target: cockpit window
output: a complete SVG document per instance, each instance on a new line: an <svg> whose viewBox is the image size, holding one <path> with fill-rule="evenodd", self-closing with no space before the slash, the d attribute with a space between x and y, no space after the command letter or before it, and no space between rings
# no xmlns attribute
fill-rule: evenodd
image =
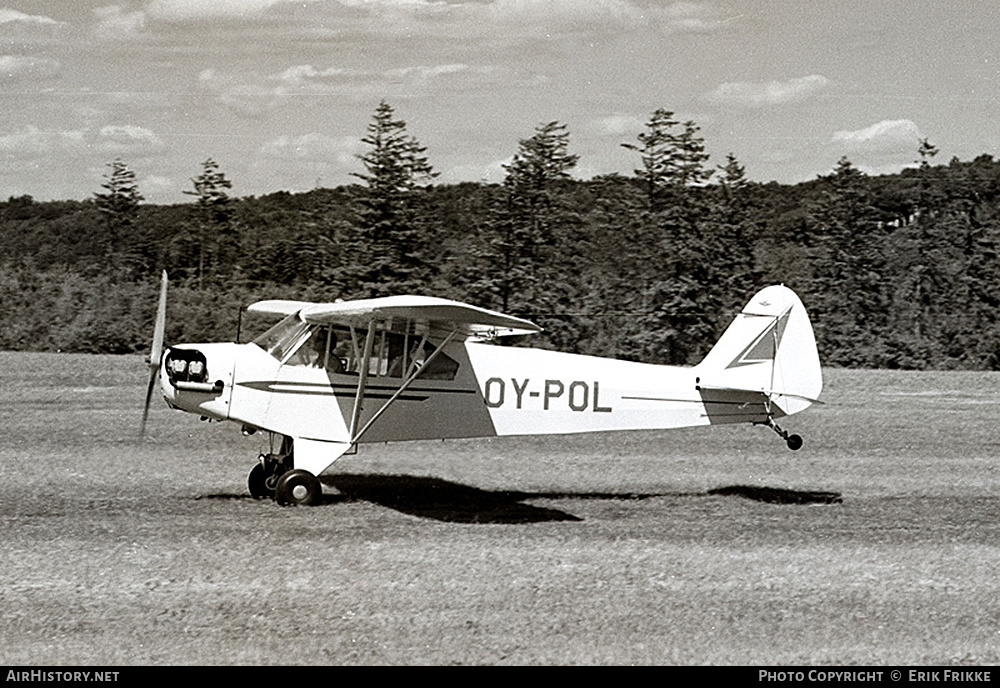
<svg viewBox="0 0 1000 688"><path fill-rule="evenodd" d="M285 365L322 368L328 372L340 374L358 374L361 368L367 330L337 326L304 324L295 316L289 316L254 341ZM417 334L406 334L378 329L375 333L369 367L369 376L405 379L420 369L420 379L453 380L457 375L458 363L442 351L432 357L437 347L424 336Z"/></svg>

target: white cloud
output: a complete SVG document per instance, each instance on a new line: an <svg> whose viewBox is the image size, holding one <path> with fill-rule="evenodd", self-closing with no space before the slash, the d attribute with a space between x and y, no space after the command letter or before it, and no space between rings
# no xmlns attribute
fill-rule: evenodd
<svg viewBox="0 0 1000 688"><path fill-rule="evenodd" d="M359 139L352 137L334 137L317 133L310 133L298 136L281 135L263 144L260 149L260 153L267 157L280 160L290 160L314 162L334 162L344 166L355 162L355 154L360 153L363 147Z"/></svg>
<svg viewBox="0 0 1000 688"><path fill-rule="evenodd" d="M27 126L23 131L0 136L0 155L16 159L58 153L78 153L86 150L85 132L81 130L71 131L54 131L42 130L32 126Z"/></svg>
<svg viewBox="0 0 1000 688"><path fill-rule="evenodd" d="M95 147L100 151L108 154L142 156L159 152L165 149L163 141L150 130L145 128L132 125L108 125L100 128L94 143Z"/></svg>
<svg viewBox="0 0 1000 688"><path fill-rule="evenodd" d="M61 23L46 16L30 15L14 10L6 8L0 8L0 24L7 24L12 23L42 25L57 25Z"/></svg>
<svg viewBox="0 0 1000 688"><path fill-rule="evenodd" d="M163 143L151 130L131 125L107 125L95 131L91 129L63 130L43 130L31 125L21 131L0 136L0 155L10 159L18 159L51 156L55 157L76 156L93 153L105 156L119 156L142 157L160 152L166 148Z"/></svg>
<svg viewBox="0 0 1000 688"><path fill-rule="evenodd" d="M488 6L491 17L499 21L509 22L540 21L579 22L590 22L596 20L632 21L641 21L642 13L636 6L626 0L497 0Z"/></svg>
<svg viewBox="0 0 1000 688"><path fill-rule="evenodd" d="M148 197L152 195L161 195L168 192L175 192L184 185L172 178L160 175L148 175L139 179L139 184L141 192Z"/></svg>
<svg viewBox="0 0 1000 688"><path fill-rule="evenodd" d="M870 151L898 150L904 147L908 150L916 150L921 136L918 127L911 120L885 120L859 130L849 131L837 131L832 136L831 141L851 149Z"/></svg>
<svg viewBox="0 0 1000 688"><path fill-rule="evenodd" d="M184 21L210 19L243 19L259 15L277 5L292 4L289 0L151 0L145 4L144 10L151 19L177 22ZM298 0L300 5L311 0Z"/></svg>
<svg viewBox="0 0 1000 688"><path fill-rule="evenodd" d="M512 162L512 156L501 160L496 160L483 164L457 164L442 172L440 179L445 183L471 182L494 183L502 182L506 178L507 172L505 167Z"/></svg>
<svg viewBox="0 0 1000 688"><path fill-rule="evenodd" d="M57 74L61 66L58 60L33 56L13 55L0 55L0 78L43 78Z"/></svg>
<svg viewBox="0 0 1000 688"><path fill-rule="evenodd" d="M420 65L404 68L389 70L385 76L392 82L406 81L414 84L422 84L438 78L451 76L462 73L469 72L470 68L466 65L460 64L445 64L432 66Z"/></svg>
<svg viewBox="0 0 1000 688"><path fill-rule="evenodd" d="M291 85L300 85L305 83L335 79L345 76L349 73L346 69L333 67L321 70L316 68L311 65L297 65L287 69L277 77L278 80Z"/></svg>
<svg viewBox="0 0 1000 688"><path fill-rule="evenodd" d="M293 5L289 0L150 0L139 8L131 9L116 5L103 6L94 10L96 36L104 38L125 38L140 34L155 23L176 24L190 22L205 22L211 20L246 20L262 16L273 7L280 5ZM298 5L319 0L299 0Z"/></svg>
<svg viewBox="0 0 1000 688"><path fill-rule="evenodd" d="M594 123L594 128L601 134L620 136L630 134L636 134L644 130L645 124L640 118L629 115L612 115L598 119Z"/></svg>
<svg viewBox="0 0 1000 688"><path fill-rule="evenodd" d="M144 29L148 20L147 14L143 10L127 11L118 6L108 6L95 9L94 14L96 22L94 32L98 38L118 38L130 36Z"/></svg>
<svg viewBox="0 0 1000 688"><path fill-rule="evenodd" d="M723 19L714 7L708 4L688 2L676 2L662 9L653 8L652 13L663 30L670 33L711 33L725 28L729 20Z"/></svg>
<svg viewBox="0 0 1000 688"><path fill-rule="evenodd" d="M922 136L916 124L909 120L885 120L859 130L835 132L830 139L831 157L846 157L860 169L870 174L881 174L897 172L901 168L911 164L915 161Z"/></svg>
<svg viewBox="0 0 1000 688"><path fill-rule="evenodd" d="M772 106L803 101L827 89L833 83L827 78L820 75L810 75L784 81L756 82L725 82L706 95L705 99L714 104L723 106L728 105L753 108Z"/></svg>

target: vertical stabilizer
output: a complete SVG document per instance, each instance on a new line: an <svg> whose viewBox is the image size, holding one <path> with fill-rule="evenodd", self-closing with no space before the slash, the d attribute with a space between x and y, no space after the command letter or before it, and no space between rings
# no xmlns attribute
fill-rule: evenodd
<svg viewBox="0 0 1000 688"><path fill-rule="evenodd" d="M768 396L778 415L789 415L803 410L816 401L822 389L822 376L815 338L806 310L795 293L786 287L777 285L765 288L756 294L736 318L707 356L696 368L700 387L712 389L759 392Z"/></svg>

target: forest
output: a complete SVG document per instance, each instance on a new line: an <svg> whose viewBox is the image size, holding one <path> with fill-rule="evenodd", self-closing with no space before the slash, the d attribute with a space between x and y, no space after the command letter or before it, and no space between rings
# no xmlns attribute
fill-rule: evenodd
<svg viewBox="0 0 1000 688"><path fill-rule="evenodd" d="M501 183L437 184L429 155L384 101L371 117L353 184L298 193L280 191L257 197L233 197L230 180L212 159L205 160L188 191L192 202L172 205L146 204L127 161L111 161L102 187L85 201L40 201L24 195L0 203L0 228L6 244L0 275L0 349L126 354L148 351L161 269L171 278L166 342L247 340L266 325L243 318L240 309L260 298L291 298L328 301L406 293L446 297L532 319L545 333L514 343L654 363L696 363L758 288L780 282L797 291L811 315L824 366L909 369L1000 369L1000 164L988 155L935 165L936 148L926 140L914 142L914 165L892 175L868 176L843 157L830 174L796 185L751 182L735 156L712 168L696 123L678 121L670 110L656 110L634 142L621 144L635 154L635 174L574 179L570 132L559 122L544 123L518 144Z"/></svg>

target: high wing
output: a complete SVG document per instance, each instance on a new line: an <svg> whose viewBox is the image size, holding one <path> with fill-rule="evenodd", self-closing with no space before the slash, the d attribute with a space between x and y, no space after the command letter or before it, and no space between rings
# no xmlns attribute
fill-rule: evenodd
<svg viewBox="0 0 1000 688"><path fill-rule="evenodd" d="M374 320L385 321L388 329L405 328L411 321L427 322L432 329L453 333L459 338L522 335L540 332L541 328L530 321L464 303L436 297L402 295L360 300L324 303L284 300L271 300L258 302L248 307L247 312L284 317L297 313L304 322L320 324L339 324L351 326L363 326Z"/></svg>

